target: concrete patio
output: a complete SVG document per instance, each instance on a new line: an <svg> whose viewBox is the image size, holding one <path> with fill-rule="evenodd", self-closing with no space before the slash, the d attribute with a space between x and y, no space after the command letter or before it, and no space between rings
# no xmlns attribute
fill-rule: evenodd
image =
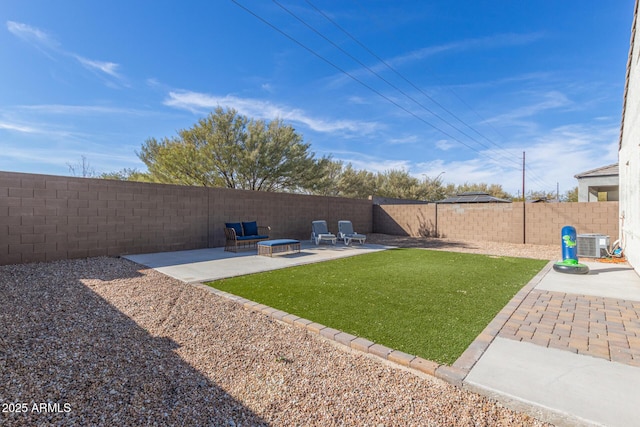
<svg viewBox="0 0 640 427"><path fill-rule="evenodd" d="M271 256L258 256L255 249L240 250L236 253L224 251L223 247L182 251L132 255L127 255L123 257L137 263L147 266L167 275L188 283L212 281L218 279L243 275L340 258L378 251L390 248L389 246L370 244L353 244L346 246L339 241L336 245L326 244L315 245L307 241L301 241L301 249L299 253L284 253Z"/></svg>

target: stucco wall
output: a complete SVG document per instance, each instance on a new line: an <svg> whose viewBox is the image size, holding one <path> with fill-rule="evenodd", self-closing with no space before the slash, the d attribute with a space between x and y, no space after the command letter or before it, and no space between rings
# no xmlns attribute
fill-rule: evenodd
<svg viewBox="0 0 640 427"><path fill-rule="evenodd" d="M635 270L640 274L640 143L640 42L637 31L638 21L637 10L638 4L636 1L636 10L632 34L632 40L628 64L627 85L624 102L624 108L619 156L620 190L620 235L624 245L626 257Z"/></svg>
<svg viewBox="0 0 640 427"><path fill-rule="evenodd" d="M579 179L578 200L580 202L598 202L598 191L607 192L607 201L619 201L619 176L608 176L606 177L588 177Z"/></svg>

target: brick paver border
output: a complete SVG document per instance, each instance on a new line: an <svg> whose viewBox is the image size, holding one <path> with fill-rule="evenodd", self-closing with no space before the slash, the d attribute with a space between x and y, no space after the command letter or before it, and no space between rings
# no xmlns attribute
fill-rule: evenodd
<svg viewBox="0 0 640 427"><path fill-rule="evenodd" d="M439 378L459 387L463 387L463 382L470 371L497 336L565 350L640 367L640 302L619 300L611 298L568 294L534 289L552 268L554 261L550 262L517 293L451 366L441 364L408 354L338 330L199 283L193 285L240 304L246 309L264 314L276 320L301 328L354 350L363 352L419 372Z"/></svg>
<svg viewBox="0 0 640 427"><path fill-rule="evenodd" d="M461 384L470 371L484 353L503 327L528 296L552 268L554 262L550 262L523 287L507 304L489 324L478 336L461 356L454 363L451 367L453 377L452 379L454 384Z"/></svg>
<svg viewBox="0 0 640 427"><path fill-rule="evenodd" d="M363 352L425 374L446 379L446 370L449 366L440 364L381 345L361 337L355 336L297 316L255 302L211 287L200 283L191 283L192 285L239 304L246 309L263 314L274 319L294 326L303 328L326 339L354 350Z"/></svg>

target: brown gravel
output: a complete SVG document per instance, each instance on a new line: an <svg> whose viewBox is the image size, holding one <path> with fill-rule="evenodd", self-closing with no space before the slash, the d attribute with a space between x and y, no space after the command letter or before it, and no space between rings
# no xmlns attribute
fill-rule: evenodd
<svg viewBox="0 0 640 427"><path fill-rule="evenodd" d="M409 372L359 353L346 351L302 329L280 323L217 296L122 259L96 258L0 267L0 406L0 425L103 425L134 426L149 425L240 426L269 425L340 426L447 426L544 425L533 418L506 409L486 398L454 387L438 379ZM464 249L462 244L452 242L447 250ZM481 249L468 242L464 247L472 251ZM26 404L24 412L15 412L17 404ZM523 252L531 254L531 248L522 248Z"/></svg>
<svg viewBox="0 0 640 427"><path fill-rule="evenodd" d="M438 250L484 254L551 260L561 260L562 256L560 242L556 245L541 245L478 241L463 241L444 238L412 237L398 236L394 236L383 234L367 234L367 243L381 244L409 248L425 248L434 250Z"/></svg>

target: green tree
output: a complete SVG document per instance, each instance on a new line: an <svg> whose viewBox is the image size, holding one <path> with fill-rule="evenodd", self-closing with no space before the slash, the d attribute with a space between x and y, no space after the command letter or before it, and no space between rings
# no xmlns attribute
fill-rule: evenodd
<svg viewBox="0 0 640 427"><path fill-rule="evenodd" d="M119 171L103 173L98 176L102 179L123 180L134 181L149 182L153 182L150 177L149 174L141 172L134 168L125 168Z"/></svg>
<svg viewBox="0 0 640 427"><path fill-rule="evenodd" d="M378 173L376 177L377 182L376 195L380 196L413 200L418 200L422 198L420 182L417 178L410 175L408 171L404 170L391 169L382 173Z"/></svg>
<svg viewBox="0 0 640 427"><path fill-rule="evenodd" d="M252 120L238 114L236 110L218 107L215 112L200 120L192 128L180 130L177 136L160 140L152 138L147 139L137 154L147 167L150 179L156 182L233 188L261 191L308 191L314 187L314 181L321 176L326 158L317 160L310 150L310 144L304 142L295 129L279 120L274 120L268 123L262 120Z"/></svg>
<svg viewBox="0 0 640 427"><path fill-rule="evenodd" d="M330 158L323 158L318 161L319 174L318 178L314 181L313 186L309 189L311 194L317 195L338 197L342 195L339 186L340 179L343 173L344 165L344 161L335 161Z"/></svg>
<svg viewBox="0 0 640 427"><path fill-rule="evenodd" d="M337 183L338 195L343 197L360 198L367 198L376 193L377 186L376 175L371 172L364 170L357 170L349 163L343 170Z"/></svg>
<svg viewBox="0 0 640 427"><path fill-rule="evenodd" d="M556 199L557 195L556 192L551 191L551 192L547 191L539 190L537 191L532 191L529 193L528 200L536 200L543 199L552 200Z"/></svg>
<svg viewBox="0 0 640 427"><path fill-rule="evenodd" d="M578 202L578 188L577 186L572 189L565 192L563 196L561 196L561 201L566 202Z"/></svg>
<svg viewBox="0 0 640 427"><path fill-rule="evenodd" d="M450 196L466 192L483 192L495 197L503 199L509 200L513 199L513 196L505 191L500 184L493 184L481 183L473 184L466 182L465 183L454 187L450 185L447 189L447 195ZM455 191L451 192L452 188Z"/></svg>
<svg viewBox="0 0 640 427"><path fill-rule="evenodd" d="M358 198L366 198L373 195L394 198L400 198L414 200L438 200L444 198L446 193L440 175L435 178L425 176L422 181L412 176L405 170L390 169L384 172L373 173L369 171L355 169L351 163L345 164L341 161L335 161L325 158L326 162L322 164L323 171L312 194Z"/></svg>
<svg viewBox="0 0 640 427"><path fill-rule="evenodd" d="M441 174L433 178L426 176L425 175L420 185L422 186L421 195L423 200L432 201L437 201L446 198L447 190L443 183L442 179Z"/></svg>

